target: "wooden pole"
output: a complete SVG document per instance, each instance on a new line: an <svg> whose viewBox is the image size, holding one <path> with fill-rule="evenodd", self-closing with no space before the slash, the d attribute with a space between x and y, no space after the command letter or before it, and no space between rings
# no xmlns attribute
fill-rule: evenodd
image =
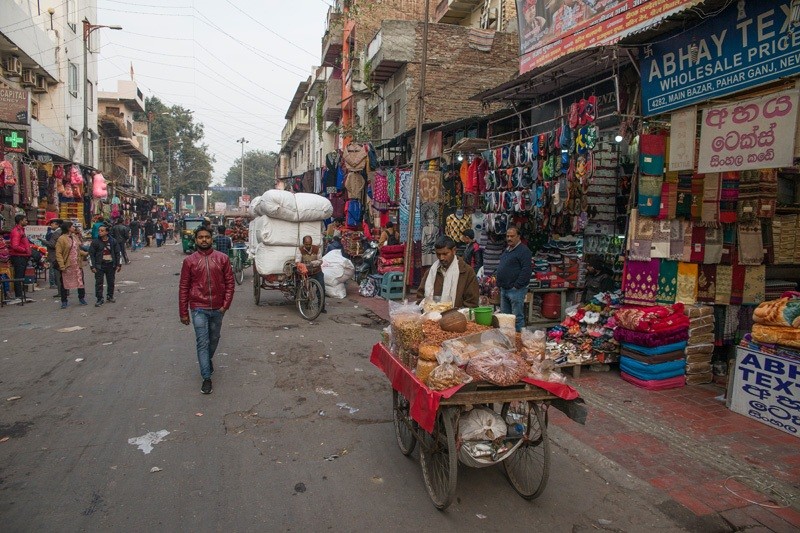
<svg viewBox="0 0 800 533"><path fill-rule="evenodd" d="M411 270L412 264L417 197L419 178L422 128L424 120L424 97L425 93L428 41L429 17L429 6L430 0L425 0L422 42L422 54L420 68L420 81L414 146L412 155L413 159L410 203L409 208L409 216L404 257L404 278L402 300L406 300L407 290L411 282Z"/></svg>

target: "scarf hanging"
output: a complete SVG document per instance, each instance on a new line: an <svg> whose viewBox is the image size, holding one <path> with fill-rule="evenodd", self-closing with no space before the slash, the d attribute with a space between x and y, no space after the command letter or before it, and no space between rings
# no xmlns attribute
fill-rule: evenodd
<svg viewBox="0 0 800 533"><path fill-rule="evenodd" d="M690 221L686 221L684 228L684 240L683 257L683 261L690 261L692 250L692 241L693 223Z"/></svg>
<svg viewBox="0 0 800 533"><path fill-rule="evenodd" d="M651 258L668 258L670 254L671 225L669 220L656 220L654 223L654 228L651 249Z"/></svg>
<svg viewBox="0 0 800 533"><path fill-rule="evenodd" d="M451 302L455 305L459 273L458 259L455 257L445 272L444 277L440 302ZM427 301L432 302L434 297L434 290L435 280L441 264L437 259L430 268L426 281L424 294Z"/></svg>
<svg viewBox="0 0 800 533"><path fill-rule="evenodd" d="M729 265L723 265L719 264L716 269L716 293L714 303L720 305L726 305L730 304L732 285L732 275L733 267Z"/></svg>
<svg viewBox="0 0 800 533"><path fill-rule="evenodd" d="M774 264L775 261L773 220L764 220L762 223L762 239L764 254L764 258L763 260L764 264Z"/></svg>
<svg viewBox="0 0 800 533"><path fill-rule="evenodd" d="M677 280L676 301L688 305L696 304L697 290L698 265L693 263L679 262L677 272Z"/></svg>
<svg viewBox="0 0 800 533"><path fill-rule="evenodd" d="M650 261L651 257L651 250L654 227L654 222L652 218L641 216L637 209L632 209L629 222L630 228L630 232L628 260L633 261Z"/></svg>
<svg viewBox="0 0 800 533"><path fill-rule="evenodd" d="M739 315L741 311L741 307L737 305L730 305L725 307L725 315L722 340L724 345L729 345L734 343L739 323Z"/></svg>
<svg viewBox="0 0 800 533"><path fill-rule="evenodd" d="M731 295L730 302L731 304L740 305L743 300L743 294L745 281L746 267L737 265L732 267L732 274Z"/></svg>
<svg viewBox="0 0 800 533"><path fill-rule="evenodd" d="M732 223L736 222L736 213L737 203L739 196L739 172L725 172L721 174L720 209L720 222L727 223Z"/></svg>
<svg viewBox="0 0 800 533"><path fill-rule="evenodd" d="M659 175L652 175L642 174L639 176L638 193L638 206L639 214L643 216L650 216L654 217L659 215L661 198L662 182L662 177Z"/></svg>
<svg viewBox="0 0 800 533"><path fill-rule="evenodd" d="M623 279L624 285L623 290L625 303L632 305L642 305L649 306L655 304L658 291L658 282L660 261L655 258L647 262L643 261L627 261L625 267L625 274Z"/></svg>
<svg viewBox="0 0 800 533"><path fill-rule="evenodd" d="M742 303L746 305L755 304L759 304L765 301L765 265L758 266L749 266L745 267L745 275L742 299Z"/></svg>
<svg viewBox="0 0 800 533"><path fill-rule="evenodd" d="M685 233L685 229L688 223L679 219L670 220L670 242L669 259L679 261L683 259L683 253Z"/></svg>
<svg viewBox="0 0 800 533"><path fill-rule="evenodd" d="M692 243L690 259L691 262L702 263L705 253L705 241L706 227L694 225L692 229Z"/></svg>
<svg viewBox="0 0 800 533"><path fill-rule="evenodd" d="M693 221L702 221L702 215L704 183L704 174L693 174L691 181L691 192L692 196L691 211L691 217Z"/></svg>
<svg viewBox="0 0 800 533"><path fill-rule="evenodd" d="M677 279L678 261L662 260L659 267L658 290L656 301L657 304L668 305L675 303L677 288Z"/></svg>
<svg viewBox="0 0 800 533"><path fill-rule="evenodd" d="M718 223L720 216L720 173L709 173L705 175L703 183L703 203L701 217L702 221L708 223Z"/></svg>
<svg viewBox="0 0 800 533"><path fill-rule="evenodd" d="M707 227L705 235L705 251L703 259L703 264L717 264L721 261L723 253L723 236L722 229L718 227Z"/></svg>
<svg viewBox="0 0 800 533"><path fill-rule="evenodd" d="M777 198L777 169L764 169L758 171L759 175L759 191L757 213L757 218L772 218L775 213Z"/></svg>
<svg viewBox="0 0 800 533"><path fill-rule="evenodd" d="M715 302L716 292L716 265L702 265L699 267L698 282L697 302L708 303L712 304Z"/></svg>
<svg viewBox="0 0 800 533"><path fill-rule="evenodd" d="M733 265L734 261L737 257L736 242L736 226L732 224L723 225L723 247L722 256L720 264Z"/></svg>
<svg viewBox="0 0 800 533"><path fill-rule="evenodd" d="M738 238L739 264L744 265L758 265L762 264L764 256L761 226L758 222L750 225L738 224Z"/></svg>
<svg viewBox="0 0 800 533"><path fill-rule="evenodd" d="M692 214L691 208L692 206L692 173L679 173L678 178L677 197L676 216L683 218L690 218Z"/></svg>
<svg viewBox="0 0 800 533"><path fill-rule="evenodd" d="M662 186L660 210L658 218L670 220L676 217L678 187L678 176L677 172L667 172Z"/></svg>

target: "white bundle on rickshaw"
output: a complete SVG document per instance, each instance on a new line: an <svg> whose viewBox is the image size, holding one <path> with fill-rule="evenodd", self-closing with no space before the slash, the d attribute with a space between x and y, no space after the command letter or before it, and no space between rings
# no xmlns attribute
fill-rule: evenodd
<svg viewBox="0 0 800 533"><path fill-rule="evenodd" d="M298 246L288 246L266 245L259 242L255 248L255 263L257 272L261 275L280 274L284 272L284 264L288 261L294 262Z"/></svg>
<svg viewBox="0 0 800 533"><path fill-rule="evenodd" d="M325 282L325 292L327 297L342 299L346 297L346 282L354 276L354 267L353 263L342 255L341 250L332 250L323 257L322 266Z"/></svg>
<svg viewBox="0 0 800 533"><path fill-rule="evenodd" d="M274 189L267 191L261 196L261 200L254 209L254 215L266 215L271 218L294 222L304 222L321 221L331 217L333 213L333 207L328 199L320 195L309 193L296 193Z"/></svg>
<svg viewBox="0 0 800 533"><path fill-rule="evenodd" d="M266 216L261 216L257 219L261 221L257 229L257 233L256 237L259 243L268 245L291 246L301 247L303 236L311 236L313 244L319 246L322 241L322 229L320 221L300 222L292 222L273 218Z"/></svg>

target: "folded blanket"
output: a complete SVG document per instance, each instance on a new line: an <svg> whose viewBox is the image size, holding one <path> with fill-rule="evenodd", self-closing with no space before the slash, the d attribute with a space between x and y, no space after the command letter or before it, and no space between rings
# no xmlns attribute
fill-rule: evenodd
<svg viewBox="0 0 800 533"><path fill-rule="evenodd" d="M707 353L705 354L694 354L685 356L687 364L702 363L708 363L710 364L713 358L713 353Z"/></svg>
<svg viewBox="0 0 800 533"><path fill-rule="evenodd" d="M689 341L687 345L692 346L706 344L713 344L715 341L715 333L707 333L709 334L704 334L692 336Z"/></svg>
<svg viewBox="0 0 800 533"><path fill-rule="evenodd" d="M761 303L753 312L753 320L758 324L774 326L785 326L789 327L800 328L800 299L781 298Z"/></svg>
<svg viewBox="0 0 800 533"><path fill-rule="evenodd" d="M397 265L395 266L378 266L377 271L380 274L385 274L391 272L404 272L404 265Z"/></svg>
<svg viewBox="0 0 800 533"><path fill-rule="evenodd" d="M620 359L620 369L624 372L630 375L644 380L665 379L684 375L686 364L684 359L653 364L649 364L623 356Z"/></svg>
<svg viewBox="0 0 800 533"><path fill-rule="evenodd" d="M663 331L644 333L646 332L633 331L620 327L615 328L614 333L614 338L619 341L646 347L653 347L662 346L688 340L689 336L688 330L685 325L678 325L671 329Z"/></svg>
<svg viewBox="0 0 800 533"><path fill-rule="evenodd" d="M689 374L685 376L687 385L695 385L711 383L713 379L713 372L706 372L708 373L693 374Z"/></svg>
<svg viewBox="0 0 800 533"><path fill-rule="evenodd" d="M674 351L652 356L643 355L636 352L625 349L621 349L620 354L635 360L647 363L654 364L671 361L687 359L686 358L684 351L680 350Z"/></svg>
<svg viewBox="0 0 800 533"><path fill-rule="evenodd" d="M789 327L774 326L758 324L754 324L752 330L752 339L758 342L800 348L800 329Z"/></svg>
<svg viewBox="0 0 800 533"><path fill-rule="evenodd" d="M626 349L644 355L658 355L679 350L685 350L687 343L685 340L667 345L656 347L644 347L628 343L621 343L621 346Z"/></svg>
<svg viewBox="0 0 800 533"><path fill-rule="evenodd" d="M614 316L619 324L626 329L645 332L662 331L668 330L676 325L683 324L689 325L688 319L685 321L679 316L684 314L684 307L682 303L677 303L672 305L664 306L634 307L624 307L616 311Z"/></svg>
<svg viewBox="0 0 800 533"><path fill-rule="evenodd" d="M378 262L379 265L391 266L394 265L402 265L405 260L401 257L397 258L393 258L379 257Z"/></svg>
<svg viewBox="0 0 800 533"><path fill-rule="evenodd" d="M714 350L714 346L711 342L706 344L699 344L691 346L687 345L685 352L688 357L696 355L712 355Z"/></svg>
<svg viewBox="0 0 800 533"><path fill-rule="evenodd" d="M705 362L689 363L687 362L685 370L685 374L704 374L712 371L710 362Z"/></svg>
<svg viewBox="0 0 800 533"><path fill-rule="evenodd" d="M709 316L713 316L713 307L706 305L684 305L684 312L688 317L692 318L696 318Z"/></svg>
<svg viewBox="0 0 800 533"><path fill-rule="evenodd" d="M686 378L682 375L667 379L659 380L643 380L635 377L623 371L620 373L620 377L624 380L638 387L650 390L663 390L683 387L686 383Z"/></svg>

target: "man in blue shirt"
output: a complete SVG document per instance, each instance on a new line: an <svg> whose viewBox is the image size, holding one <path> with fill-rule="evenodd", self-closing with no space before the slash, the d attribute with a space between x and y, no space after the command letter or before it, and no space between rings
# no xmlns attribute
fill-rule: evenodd
<svg viewBox="0 0 800 533"><path fill-rule="evenodd" d="M232 240L229 236L225 235L225 226L219 226L217 235L214 239L214 248L218 251L227 255L232 247Z"/></svg>
<svg viewBox="0 0 800 533"><path fill-rule="evenodd" d="M507 246L501 254L499 264L495 272L497 284L500 289L500 313L513 313L516 317L516 331L520 332L524 324L524 302L528 289L532 270L531 265L532 254L529 248L521 243L519 228L511 227L507 229L506 238Z"/></svg>

